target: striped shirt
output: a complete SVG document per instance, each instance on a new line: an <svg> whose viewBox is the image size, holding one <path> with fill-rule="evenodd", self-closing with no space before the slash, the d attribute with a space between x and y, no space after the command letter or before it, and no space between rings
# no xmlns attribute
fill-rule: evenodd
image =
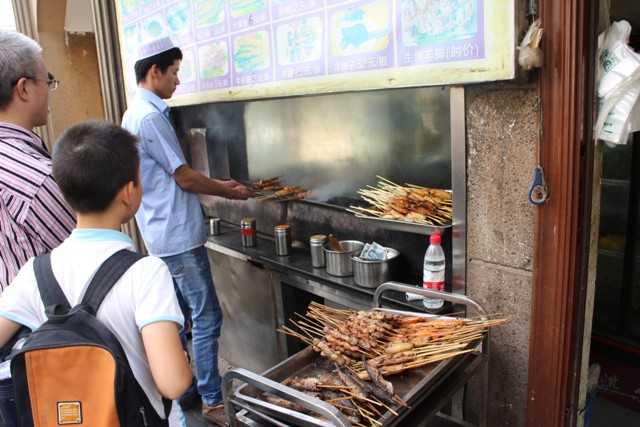
<svg viewBox="0 0 640 427"><path fill-rule="evenodd" d="M0 289L7 287L23 265L32 257L52 250L68 237L75 226L75 215L64 199L51 174L51 158L40 138L32 132L8 123L0 122Z"/></svg>

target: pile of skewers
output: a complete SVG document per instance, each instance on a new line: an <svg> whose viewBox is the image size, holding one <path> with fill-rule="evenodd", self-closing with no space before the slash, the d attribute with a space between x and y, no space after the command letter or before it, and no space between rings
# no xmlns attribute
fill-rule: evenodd
<svg viewBox="0 0 640 427"><path fill-rule="evenodd" d="M312 302L305 316L296 314L297 319L290 319L291 326L283 326L279 331L302 340L336 366L337 376L343 384L336 384L335 376L317 379L302 379L299 384L292 380L290 386L306 392L326 391L326 388L341 392L342 396L323 398L322 392L317 396L330 403L341 402L336 407L351 419L356 417L360 420L355 424L379 425L380 409L386 409L395 414L393 406L406 404L395 394L392 382L385 378L403 372L474 351L477 344L482 340L489 328L504 324L508 320L503 318L486 319L432 318L405 316L378 311L361 311L336 309ZM306 385L316 383L312 391Z"/></svg>
<svg viewBox="0 0 640 427"><path fill-rule="evenodd" d="M452 191L437 189L432 189L409 184L402 186L394 183L378 175L379 181L377 187L369 186L358 191L361 197L373 206L366 208L351 205L349 211L358 216L372 216L385 219L399 220L428 225L446 225L452 223Z"/></svg>
<svg viewBox="0 0 640 427"><path fill-rule="evenodd" d="M250 184L249 187L253 190L261 192L272 191L276 191L282 189L282 185L280 181L280 177L274 177L272 178L259 180Z"/></svg>
<svg viewBox="0 0 640 427"><path fill-rule="evenodd" d="M299 186L293 186L283 185L279 177L272 178L260 180L250 184L249 187L256 192L256 200L261 201L277 200L278 201L302 199L307 198L309 191Z"/></svg>
<svg viewBox="0 0 640 427"><path fill-rule="evenodd" d="M380 424L376 419L381 417L388 410L397 416L397 412L391 407L397 405L407 405L401 399L386 389L379 386L375 383L366 382L359 379L353 373L343 368L337 367L332 372L328 372L315 376L288 378L283 384L335 406L354 426L376 426ZM306 414L313 413L301 405L265 392L264 399L270 403Z"/></svg>

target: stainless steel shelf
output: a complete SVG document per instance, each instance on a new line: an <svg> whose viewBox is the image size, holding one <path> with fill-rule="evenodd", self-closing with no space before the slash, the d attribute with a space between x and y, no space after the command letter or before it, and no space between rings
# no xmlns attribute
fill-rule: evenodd
<svg viewBox="0 0 640 427"><path fill-rule="evenodd" d="M382 228L389 230L404 232L423 235L430 235L435 233L442 234L447 229L451 228L452 224L441 226L436 226L413 223L403 221L379 218L362 215L356 215L354 216L367 222L374 223Z"/></svg>

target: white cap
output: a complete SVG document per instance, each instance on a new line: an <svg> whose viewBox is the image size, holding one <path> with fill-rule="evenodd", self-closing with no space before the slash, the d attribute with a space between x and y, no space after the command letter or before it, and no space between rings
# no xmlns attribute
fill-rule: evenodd
<svg viewBox="0 0 640 427"><path fill-rule="evenodd" d="M138 50L138 56L137 60L142 60L159 54L167 51L175 47L170 37L162 37L164 38L157 39L151 42L141 45Z"/></svg>

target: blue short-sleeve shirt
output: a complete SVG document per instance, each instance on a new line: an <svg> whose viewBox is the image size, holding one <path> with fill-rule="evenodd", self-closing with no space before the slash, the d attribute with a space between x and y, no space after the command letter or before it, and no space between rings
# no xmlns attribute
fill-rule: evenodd
<svg viewBox="0 0 640 427"><path fill-rule="evenodd" d="M143 193L142 203L136 215L136 219L149 253L161 257L182 253L203 245L206 239L206 233L202 209L196 194L186 191L179 187L173 176L174 172L186 162L177 137L169 118L169 106L159 97L146 89L138 88L135 98L123 117L122 126L139 138L138 149L140 156L141 177Z"/></svg>

